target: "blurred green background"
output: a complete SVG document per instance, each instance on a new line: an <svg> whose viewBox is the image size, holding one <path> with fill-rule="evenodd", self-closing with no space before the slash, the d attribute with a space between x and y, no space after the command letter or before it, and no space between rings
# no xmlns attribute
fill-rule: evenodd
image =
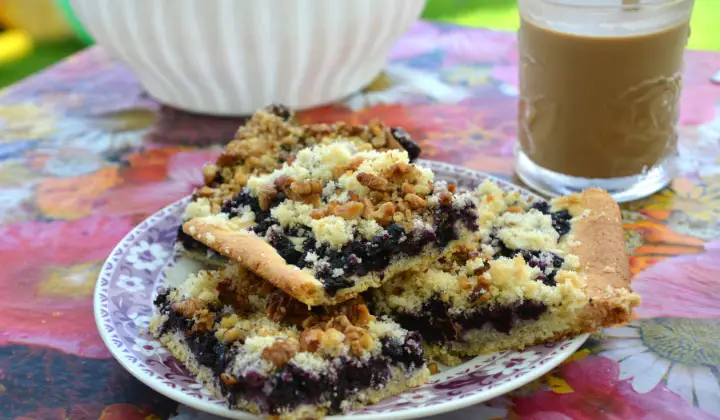
<svg viewBox="0 0 720 420"><path fill-rule="evenodd" d="M91 41L73 14L68 4L68 0L0 0L0 24L7 29L0 34L0 87L6 86L55 62L83 48ZM507 30L515 30L518 24L516 0L428 0L422 17L429 20L475 27L483 27ZM692 34L688 48L707 50L720 50L720 0L695 0L695 6L692 22Z"/></svg>

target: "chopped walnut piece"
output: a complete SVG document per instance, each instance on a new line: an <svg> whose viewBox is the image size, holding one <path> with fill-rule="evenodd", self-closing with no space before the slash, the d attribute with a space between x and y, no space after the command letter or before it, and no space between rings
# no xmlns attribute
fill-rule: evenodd
<svg viewBox="0 0 720 420"><path fill-rule="evenodd" d="M370 133L374 136L378 136L382 135L385 129L385 127L383 123L378 119L377 118L373 118L368 124L368 129Z"/></svg>
<svg viewBox="0 0 720 420"><path fill-rule="evenodd" d="M457 190L457 185L453 183L449 183L447 187L449 192L455 194Z"/></svg>
<svg viewBox="0 0 720 420"><path fill-rule="evenodd" d="M202 171L205 184L209 185L214 182L218 174L219 170L218 166L214 164L209 164L204 166Z"/></svg>
<svg viewBox="0 0 720 420"><path fill-rule="evenodd" d="M404 182L401 187L401 191L406 194L414 194L415 192L415 187L412 185L406 182Z"/></svg>
<svg viewBox="0 0 720 420"><path fill-rule="evenodd" d="M375 320L375 316L371 315L368 309L367 305L363 304L353 305L354 313L354 324L360 326L367 326L371 322Z"/></svg>
<svg viewBox="0 0 720 420"><path fill-rule="evenodd" d="M465 290L469 290L473 287L468 283L468 277L463 275L458 278L458 282L461 289Z"/></svg>
<svg viewBox="0 0 720 420"><path fill-rule="evenodd" d="M186 300L175 302L170 305L173 311L181 315L186 318L191 318L202 309L203 309L204 305L202 301L195 298Z"/></svg>
<svg viewBox="0 0 720 420"><path fill-rule="evenodd" d="M220 320L220 324L222 328L231 328L236 325L239 321L240 319L236 314L232 314L224 317Z"/></svg>
<svg viewBox="0 0 720 420"><path fill-rule="evenodd" d="M262 358L278 367L282 367L297 353L298 347L296 344L284 339L278 339L270 346L265 348L262 353Z"/></svg>
<svg viewBox="0 0 720 420"><path fill-rule="evenodd" d="M237 185L246 185L249 178L250 177L246 174L241 172L236 172L234 176L233 175L234 183Z"/></svg>
<svg viewBox="0 0 720 420"><path fill-rule="evenodd" d="M295 193L299 195L306 195L320 193L322 192L322 185L320 181L314 180L308 181L296 181L290 184L290 190Z"/></svg>
<svg viewBox="0 0 720 420"><path fill-rule="evenodd" d="M452 194L447 191L444 191L439 194L439 200L440 204L445 205L450 205L452 202Z"/></svg>
<svg viewBox="0 0 720 420"><path fill-rule="evenodd" d="M317 328L307 328L300 334L299 341L299 347L301 351L317 352L325 335L323 331Z"/></svg>
<svg viewBox="0 0 720 420"><path fill-rule="evenodd" d="M382 191L386 186L388 182L386 179L377 176L366 172L362 172L357 174L356 178L360 184L369 188L373 190Z"/></svg>
<svg viewBox="0 0 720 420"><path fill-rule="evenodd" d="M393 216L395 213L395 208L392 202L386 202L380 206L377 210L373 211L369 217L377 221L377 223L384 227L390 224L393 220Z"/></svg>
<svg viewBox="0 0 720 420"><path fill-rule="evenodd" d="M490 265L486 263L481 267L477 267L479 268L474 269L473 274L476 276L481 276L490 269Z"/></svg>
<svg viewBox="0 0 720 420"><path fill-rule="evenodd" d="M349 326L344 331L345 339L345 343L349 345L352 353L357 356L361 355L365 350L369 350L373 343L372 338L363 328L353 326Z"/></svg>
<svg viewBox="0 0 720 420"><path fill-rule="evenodd" d="M300 323L306 318L312 314L306 305L283 292L279 290L275 290L268 296L266 304L266 314L272 321L279 322L285 322L293 324Z"/></svg>
<svg viewBox="0 0 720 420"><path fill-rule="evenodd" d="M388 198L385 193L378 191L370 191L367 197L368 198L369 198L372 203L379 204L388 201Z"/></svg>
<svg viewBox="0 0 720 420"><path fill-rule="evenodd" d="M364 198L363 201L364 209L363 214L363 218L368 219L372 219L372 215L374 211L374 206L372 202L369 198Z"/></svg>
<svg viewBox="0 0 720 420"><path fill-rule="evenodd" d="M316 206L320 204L322 189L322 183L316 180L296 181L289 177L282 176L277 178L275 183L279 189L283 191L290 200L299 201Z"/></svg>
<svg viewBox="0 0 720 420"><path fill-rule="evenodd" d="M387 143L387 138L383 135L382 135L374 137L371 141L371 144L375 147L377 148L385 146Z"/></svg>
<svg viewBox="0 0 720 420"><path fill-rule="evenodd" d="M477 282L472 292L469 297L470 301L484 300L488 298L486 296L490 287L489 283L481 276L477 276L476 279Z"/></svg>
<svg viewBox="0 0 720 420"><path fill-rule="evenodd" d="M334 215L337 208L338 208L339 204L338 202L334 201L333 201L329 203L326 209L326 214L330 215Z"/></svg>
<svg viewBox="0 0 720 420"><path fill-rule="evenodd" d="M333 214L344 219L355 219L359 217L363 214L364 209L364 205L360 202L347 202L338 206L333 210Z"/></svg>
<svg viewBox="0 0 720 420"><path fill-rule="evenodd" d="M210 197L214 195L215 189L207 186L203 186L197 190L196 195L198 197Z"/></svg>
<svg viewBox="0 0 720 420"><path fill-rule="evenodd" d="M327 209L325 208L317 208L319 209L314 209L310 211L310 217L315 220L321 219L327 216L328 214Z"/></svg>
<svg viewBox="0 0 720 420"><path fill-rule="evenodd" d="M321 339L320 344L320 349L327 354L336 355L342 353L344 349L344 345L345 335L337 329L333 328L327 328L324 334Z"/></svg>
<svg viewBox="0 0 720 420"><path fill-rule="evenodd" d="M192 327L192 332L204 332L211 331L214 323L215 312L209 312L208 309L201 309L195 313L195 321Z"/></svg>
<svg viewBox="0 0 720 420"><path fill-rule="evenodd" d="M419 184L415 185L415 193L421 196L426 196L432 193L434 189L434 187L432 183L428 181L427 183L423 184Z"/></svg>
<svg viewBox="0 0 720 420"><path fill-rule="evenodd" d="M338 179L347 172L348 172L348 168L345 166L336 166L331 169L333 179Z"/></svg>
<svg viewBox="0 0 720 420"><path fill-rule="evenodd" d="M340 315L331 319L327 324L327 328L332 328L337 326L340 331L344 331L347 328L353 326L346 315Z"/></svg>
<svg viewBox="0 0 720 420"><path fill-rule="evenodd" d="M258 197L259 205L262 210L269 210L270 206L272 202L278 194L278 191L275 185L270 184L263 187L258 193Z"/></svg>
<svg viewBox="0 0 720 420"><path fill-rule="evenodd" d="M364 161L364 158L360 157L356 157L350 162L347 168L353 171L357 170Z"/></svg>
<svg viewBox="0 0 720 420"><path fill-rule="evenodd" d="M280 190L287 193L288 189L289 191L290 186L294 181L295 180L291 177L287 176L282 175L284 176L280 176L275 180L275 184L279 190Z"/></svg>
<svg viewBox="0 0 720 420"><path fill-rule="evenodd" d="M424 209L426 206L426 201L422 198L415 194L411 193L404 195L404 200L409 204L412 209L416 210L420 209Z"/></svg>
<svg viewBox="0 0 720 420"><path fill-rule="evenodd" d="M233 343L237 341L244 342L246 336L245 332L238 327L233 327L228 329L222 328L217 331L215 335L217 339L223 342L228 343Z"/></svg>
<svg viewBox="0 0 720 420"><path fill-rule="evenodd" d="M218 165L223 166L232 166L236 164L241 158L240 156L230 153L229 149L234 142L230 142L226 147L226 151L220 155L216 161Z"/></svg>
<svg viewBox="0 0 720 420"><path fill-rule="evenodd" d="M389 180L398 181L406 178L412 173L416 171L416 169L404 162L400 162L395 164L383 172Z"/></svg>

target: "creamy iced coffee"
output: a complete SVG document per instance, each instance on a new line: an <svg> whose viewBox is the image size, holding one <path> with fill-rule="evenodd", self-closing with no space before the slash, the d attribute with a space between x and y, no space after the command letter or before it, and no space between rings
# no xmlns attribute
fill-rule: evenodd
<svg viewBox="0 0 720 420"><path fill-rule="evenodd" d="M522 152L539 167L561 174L584 178L616 178L638 175L662 161L674 152L677 142L676 127L681 80L683 54L689 33L689 20L692 0L644 0L630 8L620 0L520 0L521 26L519 33L520 77L519 140ZM658 12L654 7L661 3L691 3L679 13L680 9ZM583 11L582 3L588 3L587 11ZM606 7L602 14L597 11Z"/></svg>

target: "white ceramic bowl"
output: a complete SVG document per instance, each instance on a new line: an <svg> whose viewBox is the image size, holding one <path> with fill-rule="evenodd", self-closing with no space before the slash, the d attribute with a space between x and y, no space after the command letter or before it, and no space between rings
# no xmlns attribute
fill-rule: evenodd
<svg viewBox="0 0 720 420"><path fill-rule="evenodd" d="M71 0L74 11L96 41L131 67L146 90L162 103L189 111L219 115L244 115L275 101L300 109L329 103L349 95L371 82L381 71L391 46L419 16L426 0Z"/></svg>

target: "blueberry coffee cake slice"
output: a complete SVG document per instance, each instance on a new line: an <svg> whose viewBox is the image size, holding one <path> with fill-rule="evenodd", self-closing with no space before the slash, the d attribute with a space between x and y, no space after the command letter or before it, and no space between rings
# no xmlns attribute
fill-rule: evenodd
<svg viewBox="0 0 720 420"><path fill-rule="evenodd" d="M344 123L299 125L294 123L292 111L281 105L273 105L255 113L245 124L241 126L215 163L206 165L203 170L204 176L204 185L197 189L186 211L185 218L210 215L229 211L228 205L246 185L250 177L267 174L287 163L292 162L300 150L315 145L343 141L354 143L361 150L406 150L411 161L417 158L421 150L411 139L407 132L400 128L391 128L376 120L371 121L368 125L349 125ZM222 264L225 260L211 249L196 241L180 230L176 247L187 256L208 263Z"/></svg>
<svg viewBox="0 0 720 420"><path fill-rule="evenodd" d="M251 177L244 189L225 205L225 211L215 216L193 218L184 224L183 231L221 254L236 260L290 295L310 306L335 304L352 298L401 272L423 270L443 255L451 255L457 250L471 245L475 240L478 212L470 193L458 193L443 182L435 182L433 173L426 168L410 163L408 153L400 150L380 151L363 149L350 142L338 142L301 150L294 161L267 175Z"/></svg>
<svg viewBox="0 0 720 420"><path fill-rule="evenodd" d="M423 350L419 333L407 331L389 319L377 319L371 315L360 297L333 307L309 308L240 266L231 263L221 270L202 270L192 275L180 286L161 292L155 300L157 314L151 325L151 331L194 376L216 395L226 398L232 408L242 409L274 418L301 419L321 417L326 414L342 412L375 402L426 382L430 374L423 360Z"/></svg>
<svg viewBox="0 0 720 420"><path fill-rule="evenodd" d="M468 247L449 258L441 259L423 273L409 273L393 278L371 293L373 312L391 316L404 327L422 332L428 356L449 364L460 363L460 357L534 345L630 321L632 308L639 304L639 296L631 292L629 269L619 207L606 192L595 190L558 198L549 203L544 201L528 202L516 192L505 192L489 180L473 193L478 209L478 242L476 248Z"/></svg>

